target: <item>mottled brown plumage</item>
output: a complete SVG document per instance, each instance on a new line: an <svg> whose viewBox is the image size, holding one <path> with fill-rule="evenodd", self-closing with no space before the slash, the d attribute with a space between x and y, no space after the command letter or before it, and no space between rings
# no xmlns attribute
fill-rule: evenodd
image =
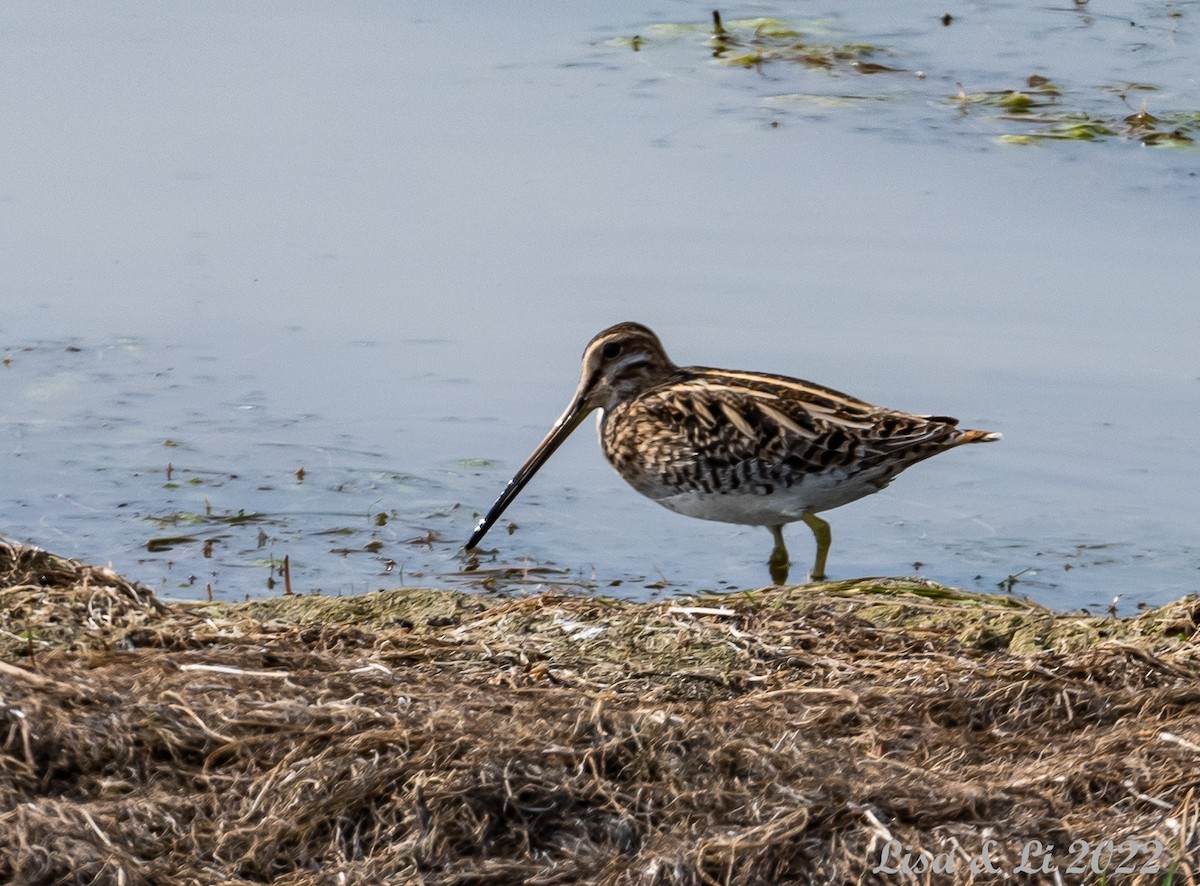
<svg viewBox="0 0 1200 886"><path fill-rule="evenodd" d="M776 541L769 563L774 581L786 581L788 560L780 528L799 519L811 526L818 544L812 578L823 578L830 538L828 524L814 515L878 491L908 466L957 445L999 439L999 433L958 429L956 419L940 416L920 416L877 407L829 388L778 375L674 365L651 330L637 323L619 323L596 336L585 349L580 383L570 405L479 524L465 548L473 549L537 470L590 411L601 409L600 440L604 453L617 472L638 491L674 511L704 519L769 527Z"/></svg>

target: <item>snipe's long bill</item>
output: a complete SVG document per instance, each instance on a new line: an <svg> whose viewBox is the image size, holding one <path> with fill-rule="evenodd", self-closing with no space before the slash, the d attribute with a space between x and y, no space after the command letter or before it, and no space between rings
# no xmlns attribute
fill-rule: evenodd
<svg viewBox="0 0 1200 886"><path fill-rule="evenodd" d="M831 537L828 523L815 515L879 491L908 466L959 445L1000 439L998 432L958 429L956 418L917 415L883 409L825 387L784 376L698 367L678 367L668 358L657 336L645 326L627 321L601 332L585 348L579 385L569 405L480 522L464 548L472 551L537 471L590 412L602 409L599 431L601 448L612 466L634 489L673 511L707 520L764 526L774 535L774 547L768 562L773 582L786 582L789 562L781 527L796 520L806 522L816 537L816 555L810 578L823 580Z"/></svg>

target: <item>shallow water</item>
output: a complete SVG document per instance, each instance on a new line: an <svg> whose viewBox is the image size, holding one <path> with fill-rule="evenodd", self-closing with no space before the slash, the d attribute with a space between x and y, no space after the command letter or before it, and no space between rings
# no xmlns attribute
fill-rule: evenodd
<svg viewBox="0 0 1200 886"><path fill-rule="evenodd" d="M1200 589L1194 454L1200 431L1200 313L1194 255L1200 204L1200 148L1144 146L1120 127L1142 104L1158 117L1200 111L1195 3L1132 3L1118 11L974 3L941 25L942 6L760 5L723 9L726 22L777 15L825 45L872 44L882 74L772 60L737 68L712 59L705 8L620 3L598 8L286 4L179 6L9 3L0 14L0 71L12 94L0 107L7 156L0 191L3 307L0 312L3 534L83 559L105 562L170 594L235 598L280 592L285 555L294 591L350 592L411 583L511 589L556 580L627 596L762 586L770 540L766 531L679 518L630 491L606 466L590 432L569 440L504 516L520 529L487 537L500 553L465 575L456 549L568 400L586 340L618 319L655 327L675 361L796 374L899 409L957 415L967 426L1003 431L1003 443L958 450L911 469L884 492L832 512L831 576L916 574L982 591L1004 586L1059 608L1163 602ZM1062 89L1057 108L1109 121L1116 136L1010 145L998 139L1046 129L964 97L1021 87L1036 73ZM797 574L812 556L806 527L787 530Z"/></svg>

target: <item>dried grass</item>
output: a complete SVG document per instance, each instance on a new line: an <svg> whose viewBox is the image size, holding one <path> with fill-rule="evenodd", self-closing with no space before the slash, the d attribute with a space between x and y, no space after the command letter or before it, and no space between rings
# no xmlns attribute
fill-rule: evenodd
<svg viewBox="0 0 1200 886"><path fill-rule="evenodd" d="M157 883L690 884L1014 882L1196 883L1200 850L1200 601L1191 598L1133 619L1070 617L1009 600L964 594L926 583L878 580L644 605L548 594L508 602L432 591L391 591L355 598L281 598L234 606L160 603L151 592L103 570L0 542L0 883ZM1161 839L1174 869L1153 874L1067 874L1065 849L1073 840ZM919 854L950 853L957 874L872 872L891 839ZM1058 874L1011 874L1032 839L1055 843ZM1000 876L968 870L987 840Z"/></svg>

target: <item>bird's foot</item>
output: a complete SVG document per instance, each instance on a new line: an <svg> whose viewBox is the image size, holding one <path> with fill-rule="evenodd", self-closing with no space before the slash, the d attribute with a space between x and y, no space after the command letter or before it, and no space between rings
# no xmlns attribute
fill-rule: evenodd
<svg viewBox="0 0 1200 886"><path fill-rule="evenodd" d="M772 557L768 564L770 574L773 584L778 585L786 584L789 575L790 565L786 557L780 561Z"/></svg>

